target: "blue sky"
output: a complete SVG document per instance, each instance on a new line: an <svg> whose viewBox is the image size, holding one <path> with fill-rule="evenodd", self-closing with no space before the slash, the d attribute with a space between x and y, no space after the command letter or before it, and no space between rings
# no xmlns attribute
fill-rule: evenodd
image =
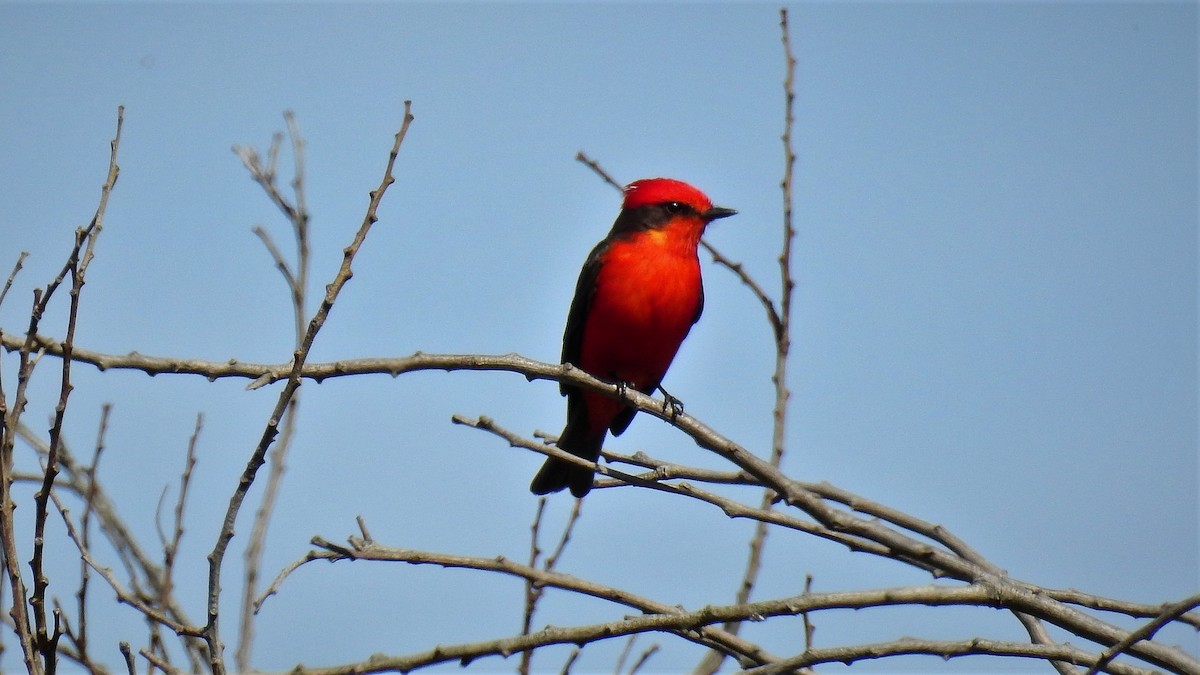
<svg viewBox="0 0 1200 675"><path fill-rule="evenodd" d="M331 279L379 178L407 98L416 116L379 219L313 352L313 360L435 352L517 353L554 361L579 265L615 216L618 195L573 158L583 149L623 182L659 174L689 180L740 215L716 224L707 239L774 290L779 242L783 66L776 4L455 4L0 4L0 267L6 275L20 250L31 254L0 314L6 332L24 327L30 290L51 278L97 203L118 103L127 106L120 175L84 294L78 344L98 351L281 363L291 355L291 309L281 279L250 228L262 223L283 243L289 231L229 150L232 144L265 146L290 108L306 140L315 294ZM828 481L948 527L1013 575L1036 583L1155 603L1192 594L1200 581L1197 445L1197 6L1193 3L879 4L789 4L797 58L795 313L787 471L801 480ZM565 407L554 386L506 374L431 373L340 380L302 387L300 430L265 558L267 575L306 552L310 536L344 537L360 513L383 544L524 559L536 500L525 489L539 459L449 422L451 413L486 414L519 433L560 430ZM102 401L114 403L104 472L112 493L150 544L159 492L177 478L196 412L205 414L180 592L195 617L203 614L203 566L226 501L276 399L276 389L78 368L67 429L75 447L92 444ZM258 668L334 664L514 633L520 625L520 585L472 572L342 564L302 569L259 616ZM652 492L608 489L591 496L562 570L690 607L733 599L751 526ZM696 417L764 455L770 443L772 341L760 307L729 272L706 263L706 310L664 383ZM924 583L919 574L809 539L779 536L769 542L760 598L798 593L808 572L819 591ZM1020 638L1020 626L999 612L880 612L816 616L821 646L906 636ZM666 425L641 417L611 447L709 467L722 465ZM621 617L620 610L550 594L537 621L565 625ZM1038 664L913 659L878 667L961 672ZM144 629L130 612L115 610L92 641L144 641ZM54 364L45 363L26 420L41 424L54 403ZM700 656L692 647L665 644L653 663L663 672L689 669ZM799 650L794 626L746 629L783 654ZM587 650L581 668L610 671L620 644ZM234 615L240 553L230 556L226 596ZM51 591L69 597L75 565L60 570ZM570 501L558 496L548 510L559 523ZM478 667L505 671L515 664L492 658ZM63 332L61 305L45 324ZM1196 651L1194 635L1167 633Z"/></svg>

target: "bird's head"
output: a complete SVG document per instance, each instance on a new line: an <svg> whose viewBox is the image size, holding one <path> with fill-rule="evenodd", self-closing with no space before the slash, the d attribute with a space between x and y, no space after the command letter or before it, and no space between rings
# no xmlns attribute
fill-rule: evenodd
<svg viewBox="0 0 1200 675"><path fill-rule="evenodd" d="M624 190L623 211L643 210L659 216L658 220L667 220L679 216L696 218L705 224L714 220L736 214L736 210L720 207L714 207L708 197L702 192L688 183L668 178L653 178L639 180L629 184Z"/></svg>

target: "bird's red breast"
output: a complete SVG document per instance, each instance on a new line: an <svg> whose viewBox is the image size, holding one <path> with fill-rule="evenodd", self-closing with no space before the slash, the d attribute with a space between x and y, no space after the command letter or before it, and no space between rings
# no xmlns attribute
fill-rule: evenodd
<svg viewBox="0 0 1200 675"><path fill-rule="evenodd" d="M603 257L598 274L590 312L584 327L579 367L605 379L627 382L640 389L657 386L697 316L702 300L701 272L694 241L689 245L687 237L672 230L693 229L690 224L682 222L668 226L668 231L652 230L636 233L627 240L614 242Z"/></svg>

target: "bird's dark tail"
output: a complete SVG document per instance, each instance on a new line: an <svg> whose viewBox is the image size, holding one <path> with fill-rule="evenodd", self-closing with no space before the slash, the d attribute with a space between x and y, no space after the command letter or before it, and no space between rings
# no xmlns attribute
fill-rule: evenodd
<svg viewBox="0 0 1200 675"><path fill-rule="evenodd" d="M578 498L585 496L592 487L594 472L589 469L549 457L531 482L530 489L533 494L543 495L569 488L572 494ZM557 442L558 447L582 458L596 462L600 456L605 434L604 428L597 434L586 431L586 424L569 422Z"/></svg>

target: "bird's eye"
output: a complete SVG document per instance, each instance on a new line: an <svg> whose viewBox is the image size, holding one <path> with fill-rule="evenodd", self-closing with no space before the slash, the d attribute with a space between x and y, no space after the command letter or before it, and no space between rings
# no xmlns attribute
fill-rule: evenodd
<svg viewBox="0 0 1200 675"><path fill-rule="evenodd" d="M688 210L688 207L683 203L676 201L666 202L664 206L667 212L675 215L683 213Z"/></svg>

